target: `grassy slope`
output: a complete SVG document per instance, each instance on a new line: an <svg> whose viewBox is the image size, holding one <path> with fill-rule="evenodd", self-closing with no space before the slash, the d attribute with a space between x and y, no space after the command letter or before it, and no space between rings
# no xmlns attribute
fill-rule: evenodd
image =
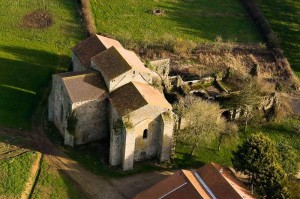
<svg viewBox="0 0 300 199"><path fill-rule="evenodd" d="M273 122L260 126L252 126L248 127L247 133L240 132L240 139L233 140L223 145L220 152L217 151L217 140L212 143L212 144L200 146L197 150L194 158L190 158L189 154L191 150L185 143L179 142L176 147L176 153L177 153L175 161L179 167L200 167L198 166L212 161L221 164L232 165L231 160L232 155L231 152L236 149L237 145L241 144L246 137L252 133L262 132L266 134L273 140L277 143L284 142L293 147L296 151L300 158L300 134L295 127L300 125L300 121L298 120L287 119L280 122Z"/></svg>
<svg viewBox="0 0 300 199"><path fill-rule="evenodd" d="M299 78L300 76L300 0L256 0L270 23L272 28L279 37L282 42L282 46L285 53L292 67L296 73Z"/></svg>
<svg viewBox="0 0 300 199"><path fill-rule="evenodd" d="M84 34L82 28L78 25L80 20L77 11L76 1L70 0L45 0L41 1L37 0L18 0L14 1L8 0L3 0L0 4L0 22L1 20L0 32L0 125L15 127L30 128L29 121L35 107L49 82L52 73L57 70L61 69L65 70L69 65L70 61L70 52L69 48L81 39ZM22 27L22 16L37 9L45 9L53 15L54 23L52 27L43 30L35 29L30 29Z"/></svg>
<svg viewBox="0 0 300 199"><path fill-rule="evenodd" d="M206 42L213 41L217 36L221 36L224 40L233 40L237 39L238 42L256 42L261 40L258 32L250 19L246 17L246 12L240 4L238 0L195 0L191 1L173 0L161 0L157 1L151 0L138 1L130 0L112 0L108 1L102 0L91 0L96 26L99 32L108 34L116 37L120 39L126 39L131 38L135 41L148 41L146 42L156 41L160 38L165 38L170 37L188 39L200 42ZM166 16L155 16L146 12L155 8L159 8L165 11Z"/></svg>
<svg viewBox="0 0 300 199"><path fill-rule="evenodd" d="M41 166L41 173L38 180L33 193L32 196L33 199L40 199L38 198L47 199L49 198L62 199L70 198L75 199L81 199L85 198L79 191L76 187L70 180L70 179L65 176L57 170L51 166L50 166L46 160L43 160Z"/></svg>

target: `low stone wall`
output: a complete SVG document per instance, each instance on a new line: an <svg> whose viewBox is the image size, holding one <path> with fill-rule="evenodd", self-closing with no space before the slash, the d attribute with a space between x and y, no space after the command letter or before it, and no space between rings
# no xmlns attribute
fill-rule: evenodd
<svg viewBox="0 0 300 199"><path fill-rule="evenodd" d="M291 80L292 86L297 87L293 89L299 89L299 83L298 79L294 74L288 61L286 57L284 56L283 51L280 47L280 42L278 38L275 34L266 18L259 8L255 1L256 0L240 0L241 3L245 8L253 21L257 26L262 35L266 41L267 47L271 50L277 66L278 70L282 70L284 75L282 78L285 80Z"/></svg>
<svg viewBox="0 0 300 199"><path fill-rule="evenodd" d="M280 43L277 37L274 33L268 21L259 8L256 3L255 0L240 0L242 5L244 6L254 23L256 24L259 30L266 41L268 47L271 48L279 48L279 43Z"/></svg>

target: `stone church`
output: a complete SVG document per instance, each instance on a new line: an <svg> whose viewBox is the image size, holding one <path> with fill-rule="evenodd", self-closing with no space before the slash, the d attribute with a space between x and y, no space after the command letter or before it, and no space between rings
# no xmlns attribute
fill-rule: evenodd
<svg viewBox="0 0 300 199"><path fill-rule="evenodd" d="M125 49L118 41L99 35L94 35L80 42L76 46L72 48L72 55L73 71L60 74L53 75L52 89L49 99L49 107L48 116L49 120L54 122L64 138L64 144L70 146L83 144L103 139L108 139L110 144L109 153L109 162L111 166L121 165L124 170L132 169L134 162L152 158L157 158L161 161L169 160L171 154L173 130L174 126L174 114L171 106L167 101L162 93L151 85L153 77L157 76L154 72L147 68L137 55L133 52Z"/></svg>

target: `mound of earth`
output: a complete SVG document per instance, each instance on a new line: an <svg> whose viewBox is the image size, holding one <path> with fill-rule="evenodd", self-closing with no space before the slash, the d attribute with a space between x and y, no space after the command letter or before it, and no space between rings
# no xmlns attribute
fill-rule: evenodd
<svg viewBox="0 0 300 199"><path fill-rule="evenodd" d="M28 14L26 14L23 18L23 25L24 27L33 28L37 28L41 29L49 27L53 24L53 20L52 16L48 11L42 10L37 10L32 12Z"/></svg>

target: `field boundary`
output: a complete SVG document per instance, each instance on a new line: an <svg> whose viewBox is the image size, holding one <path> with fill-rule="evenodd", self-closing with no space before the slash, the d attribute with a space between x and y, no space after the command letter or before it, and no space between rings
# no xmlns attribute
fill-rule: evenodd
<svg viewBox="0 0 300 199"><path fill-rule="evenodd" d="M25 199L30 198L31 195L34 189L34 187L38 178L38 176L41 164L42 157L43 155L39 152L38 151L37 157L33 164L31 169L29 178L25 185L25 188L23 192L22 191L21 199Z"/></svg>
<svg viewBox="0 0 300 199"><path fill-rule="evenodd" d="M244 6L251 18L258 28L264 38L265 38L267 47L271 50L276 63L284 69L285 69L285 75L284 79L290 79L292 82L293 86L297 87L299 90L299 81L291 67L291 66L287 58L284 56L283 51L280 46L280 42L278 38L275 34L270 25L270 24L265 16L256 3L255 0L240 0L241 4Z"/></svg>
<svg viewBox="0 0 300 199"><path fill-rule="evenodd" d="M90 0L79 0L79 5L80 5L83 18L84 24L86 28L88 35L91 35L96 34L96 28L94 20L92 13L91 7Z"/></svg>

